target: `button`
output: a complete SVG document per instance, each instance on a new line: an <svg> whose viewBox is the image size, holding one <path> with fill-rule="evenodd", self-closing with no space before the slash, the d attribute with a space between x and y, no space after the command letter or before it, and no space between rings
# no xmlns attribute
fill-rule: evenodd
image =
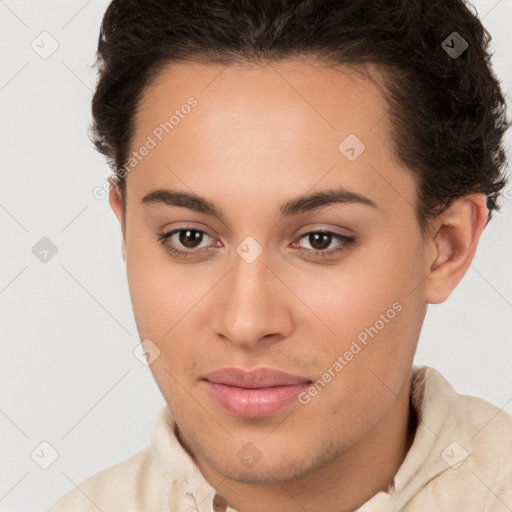
<svg viewBox="0 0 512 512"><path fill-rule="evenodd" d="M226 512L227 506L227 502L221 495L216 493L213 499L212 503L214 512Z"/></svg>

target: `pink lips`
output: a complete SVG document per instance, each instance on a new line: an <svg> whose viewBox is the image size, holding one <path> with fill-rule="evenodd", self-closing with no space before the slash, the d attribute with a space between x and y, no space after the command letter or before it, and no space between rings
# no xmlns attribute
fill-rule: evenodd
<svg viewBox="0 0 512 512"><path fill-rule="evenodd" d="M259 368L250 370L238 368L224 368L208 374L204 378L205 387L214 399L226 410L236 416L251 418L263 417L275 414L296 399L298 394L306 389L311 384L309 380L279 371L266 368Z"/></svg>

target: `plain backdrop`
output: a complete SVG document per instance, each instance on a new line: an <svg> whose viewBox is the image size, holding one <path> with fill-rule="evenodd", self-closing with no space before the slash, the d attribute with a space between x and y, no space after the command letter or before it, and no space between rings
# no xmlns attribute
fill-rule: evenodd
<svg viewBox="0 0 512 512"><path fill-rule="evenodd" d="M95 199L92 189L103 184L111 172L102 157L95 151L87 135L92 94L96 79L93 64L101 18L108 4L107 0L26 2L7 0L0 2L1 65L0 70L0 151L1 173L0 202L1 245L0 302L1 307L0 410L0 511L43 511L87 477L129 457L150 444L151 429L157 413L165 403L149 371L132 353L139 340L132 312L121 249L121 232L107 200ZM512 413L512 184L508 184L501 210L485 229L474 262L447 302L429 307L414 364L437 367L458 392L481 397ZM473 3L493 38L494 66L510 102L512 95L512 0L480 0ZM506 141L509 148L512 135L509 130Z"/></svg>

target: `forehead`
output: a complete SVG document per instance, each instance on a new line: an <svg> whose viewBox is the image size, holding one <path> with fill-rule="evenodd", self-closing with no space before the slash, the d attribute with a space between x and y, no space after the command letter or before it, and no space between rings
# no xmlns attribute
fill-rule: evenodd
<svg viewBox="0 0 512 512"><path fill-rule="evenodd" d="M156 145L130 175L128 181L143 194L153 187L161 186L163 181L172 186L181 185L178 177L184 177L191 189L202 190L206 179L210 190L228 191L229 186L240 193L248 182L257 187L282 191L288 190L291 196L302 194L321 180L327 186L340 183L357 191L373 189L374 201L391 201L390 193L411 196L414 185L411 175L395 157L390 136L388 106L377 85L365 76L347 67L330 68L318 62L290 60L263 65L248 64L231 66L186 62L166 66L143 92L138 107L131 149L136 150L151 137ZM369 71L378 83L380 76L378 70L370 67Z"/></svg>
<svg viewBox="0 0 512 512"><path fill-rule="evenodd" d="M210 121L228 130L230 124L241 123L244 118L253 122L257 119L263 123L267 120L281 121L280 125L301 127L306 122L313 128L328 132L337 138L347 130L362 133L372 128L382 121L387 112L388 106L377 87L381 76L377 67L367 66L367 70L376 82L354 69L342 66L333 67L311 59L291 60L256 65L245 63L227 66L194 62L185 62L170 64L158 72L141 96L137 111L138 122L137 127L148 131L154 123L160 122L192 96L200 102L200 108L195 111L195 118L200 117L206 129ZM266 126L268 132L272 132L272 126Z"/></svg>

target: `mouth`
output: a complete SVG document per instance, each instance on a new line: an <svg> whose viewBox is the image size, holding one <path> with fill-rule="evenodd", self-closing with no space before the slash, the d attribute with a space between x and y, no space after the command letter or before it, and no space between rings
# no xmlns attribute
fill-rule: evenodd
<svg viewBox="0 0 512 512"><path fill-rule="evenodd" d="M234 368L224 368L210 373L203 378L204 385L212 398L226 411L235 416L249 418L261 418L276 414L296 400L298 395L312 384L310 380L280 371L267 368L246 369Z"/></svg>

